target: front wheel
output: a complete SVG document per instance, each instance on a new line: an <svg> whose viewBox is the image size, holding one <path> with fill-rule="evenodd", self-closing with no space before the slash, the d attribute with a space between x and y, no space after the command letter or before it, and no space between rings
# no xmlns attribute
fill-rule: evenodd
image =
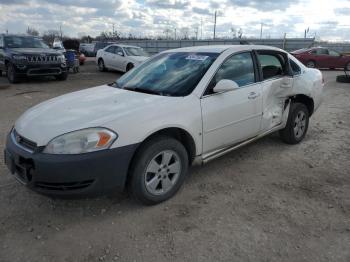
<svg viewBox="0 0 350 262"><path fill-rule="evenodd" d="M350 61L345 67L345 71L350 71Z"/></svg>
<svg viewBox="0 0 350 262"><path fill-rule="evenodd" d="M308 61L306 64L307 67L310 68L316 68L316 63L313 61Z"/></svg>
<svg viewBox="0 0 350 262"><path fill-rule="evenodd" d="M170 137L162 136L150 140L143 144L138 152L135 156L131 169L131 180L129 184L130 190L134 197L139 201L147 205L152 205L160 203L174 196L184 182L188 169L188 154L184 146L177 140Z"/></svg>
<svg viewBox="0 0 350 262"><path fill-rule="evenodd" d="M61 81L65 81L68 77L68 72L64 72L59 75L55 76L56 80Z"/></svg>
<svg viewBox="0 0 350 262"><path fill-rule="evenodd" d="M287 122L286 127L279 132L281 138L285 143L290 144L297 144L301 142L304 138L307 132L309 123L309 112L307 108L304 104L298 103L293 103L290 108L290 110Z"/></svg>
<svg viewBox="0 0 350 262"><path fill-rule="evenodd" d="M19 78L15 71L14 65L10 63L9 63L7 67L7 77L10 83L17 83L19 82Z"/></svg>
<svg viewBox="0 0 350 262"><path fill-rule="evenodd" d="M106 69L103 59L102 58L98 60L98 68L100 72L102 72L106 71Z"/></svg>

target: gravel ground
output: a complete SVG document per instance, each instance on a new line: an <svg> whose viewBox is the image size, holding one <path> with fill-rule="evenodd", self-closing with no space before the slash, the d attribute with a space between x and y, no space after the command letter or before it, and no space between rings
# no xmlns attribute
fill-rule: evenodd
<svg viewBox="0 0 350 262"><path fill-rule="evenodd" d="M93 63L81 67L81 73L70 76L68 81L62 82L51 80L34 80L0 89L0 261L207 261L350 261L350 84L336 84L335 77L342 72L324 71L326 86L324 103L311 120L308 134L303 143L293 146L283 144L276 134L271 135L201 167L192 168L182 190L172 199L162 204L151 207L140 206L124 193L95 199L73 200L58 200L36 194L17 183L4 166L2 153L6 134L16 119L28 108L44 100L69 92L113 81L119 74L114 72L98 73Z"/></svg>

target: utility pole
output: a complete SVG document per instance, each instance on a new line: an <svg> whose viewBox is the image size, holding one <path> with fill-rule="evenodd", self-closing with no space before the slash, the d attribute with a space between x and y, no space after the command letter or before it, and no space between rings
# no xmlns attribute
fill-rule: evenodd
<svg viewBox="0 0 350 262"><path fill-rule="evenodd" d="M214 18L214 29L213 38L215 41L216 35L216 27L217 15L217 11L215 11Z"/></svg>
<svg viewBox="0 0 350 262"><path fill-rule="evenodd" d="M177 28L174 29L175 35L174 39L176 40L177 38Z"/></svg>
<svg viewBox="0 0 350 262"><path fill-rule="evenodd" d="M62 28L60 24L60 38L62 42Z"/></svg>
<svg viewBox="0 0 350 262"><path fill-rule="evenodd" d="M114 38L115 30L115 23L112 23L112 32Z"/></svg>
<svg viewBox="0 0 350 262"><path fill-rule="evenodd" d="M263 25L265 24L261 23L260 37L260 39L262 39L263 31Z"/></svg>
<svg viewBox="0 0 350 262"><path fill-rule="evenodd" d="M203 19L201 16L201 40L203 40Z"/></svg>

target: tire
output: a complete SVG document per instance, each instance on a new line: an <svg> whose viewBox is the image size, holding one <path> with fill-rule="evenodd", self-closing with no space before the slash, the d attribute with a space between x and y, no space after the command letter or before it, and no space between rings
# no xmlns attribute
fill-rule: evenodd
<svg viewBox="0 0 350 262"><path fill-rule="evenodd" d="M307 62L306 65L308 68L316 68L316 63L313 61L311 60Z"/></svg>
<svg viewBox="0 0 350 262"><path fill-rule="evenodd" d="M304 138L307 132L309 123L309 112L307 108L304 104L300 103L292 103L289 114L286 126L285 128L279 131L280 136L283 141L288 144L294 145L300 143Z"/></svg>
<svg viewBox="0 0 350 262"><path fill-rule="evenodd" d="M350 74L349 76L345 75L339 75L338 77L337 75L336 81L340 83L350 83Z"/></svg>
<svg viewBox="0 0 350 262"><path fill-rule="evenodd" d="M18 83L20 79L19 78L15 71L14 66L12 63L9 63L7 66L7 77L9 82L12 83Z"/></svg>
<svg viewBox="0 0 350 262"><path fill-rule="evenodd" d="M350 71L350 62L348 63L347 64L344 69L346 71Z"/></svg>
<svg viewBox="0 0 350 262"><path fill-rule="evenodd" d="M129 63L128 65L127 63L126 72L127 72L131 70L134 66L133 64Z"/></svg>
<svg viewBox="0 0 350 262"><path fill-rule="evenodd" d="M165 136L158 136L145 142L137 152L131 166L130 173L129 190L136 200L146 205L154 205L167 200L176 194L185 180L188 170L188 154L185 148L178 140Z"/></svg>
<svg viewBox="0 0 350 262"><path fill-rule="evenodd" d="M68 76L68 72L64 72L59 75L55 76L56 80L60 81L64 81L67 80Z"/></svg>
<svg viewBox="0 0 350 262"><path fill-rule="evenodd" d="M104 62L102 58L101 57L98 61L98 68L100 72L102 72L106 71L106 68Z"/></svg>

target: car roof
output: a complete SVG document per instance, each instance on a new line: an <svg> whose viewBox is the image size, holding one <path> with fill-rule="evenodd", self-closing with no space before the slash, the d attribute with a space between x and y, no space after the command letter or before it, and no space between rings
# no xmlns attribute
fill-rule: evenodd
<svg viewBox="0 0 350 262"><path fill-rule="evenodd" d="M142 48L138 46L127 45L123 44L114 43L109 46L112 46L127 47L138 48Z"/></svg>
<svg viewBox="0 0 350 262"><path fill-rule="evenodd" d="M168 52L175 52L173 51L180 52L193 52L214 53L221 53L229 49L234 52L249 51L254 49L255 50L270 50L286 52L283 50L275 47L259 45L209 45L207 46L196 46L173 49L164 51L165 53Z"/></svg>

